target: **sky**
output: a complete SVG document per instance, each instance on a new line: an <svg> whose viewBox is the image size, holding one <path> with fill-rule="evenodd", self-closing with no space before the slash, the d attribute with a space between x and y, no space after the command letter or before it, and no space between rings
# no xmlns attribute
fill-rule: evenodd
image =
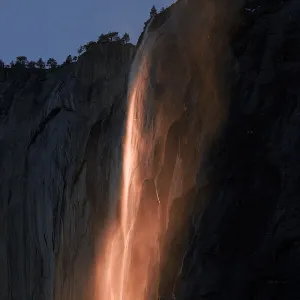
<svg viewBox="0 0 300 300"><path fill-rule="evenodd" d="M51 57L55 58L60 63L64 61L68 54L77 55L77 49L82 45L92 40L96 40L101 33L106 33L109 31L119 31L121 36L125 31L130 34L132 42L135 43L143 28L144 22L148 19L150 10L153 4L159 10L172 4L175 0L50 0L0 0L0 59L7 63L22 55L27 56L28 60L38 60L39 56L45 60Z"/></svg>

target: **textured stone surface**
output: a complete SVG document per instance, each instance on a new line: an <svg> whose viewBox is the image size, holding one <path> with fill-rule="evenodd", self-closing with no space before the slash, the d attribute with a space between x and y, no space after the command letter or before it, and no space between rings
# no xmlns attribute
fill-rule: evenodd
<svg viewBox="0 0 300 300"><path fill-rule="evenodd" d="M82 299L82 293L86 291L85 281L89 273L89 265L93 256L93 225L92 216L96 211L107 210L107 185L101 185L101 189L95 190L99 182L106 182L114 174L107 169L117 169L120 164L121 135L123 129L129 68L135 49L129 45L122 47L113 45L100 46L83 56L77 64L58 70L54 73L35 73L6 70L0 83L1 106L0 145L0 170L1 178L0 197L1 201L0 268L1 287L0 299L55 299L71 299ZM110 166L105 163L106 159L110 160ZM117 184L110 180L112 185Z"/></svg>
<svg viewBox="0 0 300 300"><path fill-rule="evenodd" d="M299 118L299 58L298 43L300 35L298 24L300 10L299 1L279 1L272 6L267 3L254 13L247 13L246 20L233 42L233 48L238 64L238 81L232 95L228 119L220 139L210 151L210 158L207 163L209 172L207 185L203 187L199 180L196 187L199 191L195 197L196 209L190 216L190 226L186 225L189 236L183 261L183 266L175 283L176 299L265 299L300 299L299 285L300 281L299 274L300 265L299 258L299 160L298 155L300 125ZM203 200L208 201L207 209L203 212ZM166 299L172 299L170 293Z"/></svg>
<svg viewBox="0 0 300 300"><path fill-rule="evenodd" d="M207 16L214 12L214 18L199 18L197 1L180 1L174 9L174 15L168 12L151 24L146 44L141 46L141 55L136 57L137 67L146 56L143 75L146 88L143 97L146 101L145 128L150 132L148 153L149 167L145 172L144 193L159 196L162 226L166 231L160 247L163 251L159 291L162 300L176 299L249 300L300 299L299 206L299 135L300 129L299 92L300 56L299 47L300 35L299 22L300 6L298 1L248 1L238 24L225 25L235 12L232 6L220 5L216 11L209 3L201 8L202 15ZM0 73L0 262L1 300L11 299L88 299L96 238L100 236L108 217L115 213L121 166L121 152L129 67L134 53L132 46L121 47L112 44L95 47L76 64L52 73L4 72ZM182 22L191 8L189 22ZM225 34L229 32L232 39L230 44ZM141 205L141 218L147 214ZM233 2L214 0L218 4Z"/></svg>
<svg viewBox="0 0 300 300"><path fill-rule="evenodd" d="M181 9L175 19L169 18L162 28L157 29L158 35L152 54L152 67L151 76L156 84L152 84L157 94L154 101L168 103L169 96L163 92L170 89L176 92L171 96L174 104L184 100L187 110L179 120L180 105L174 110L178 113L173 114L164 106L164 117L172 115L163 144L164 159L159 174L152 174L157 183L159 197L164 211L170 210L165 216L169 220L165 240L160 291L161 299L237 299L300 299L299 224L299 119L299 57L298 45L300 34L298 23L300 11L299 1L249 1L243 10L239 25L234 27L230 49L225 49L220 37L224 37L221 17L214 25L207 20L205 26L189 27L196 25L191 13L189 22L179 23L180 16L185 17L183 0ZM159 76L159 64L163 65L163 70L170 70L169 76ZM181 186L179 193L171 190L174 185ZM202 10L216 13L209 5ZM180 74L181 84L176 84L176 74ZM226 99L228 95L230 105L226 114ZM174 70L168 63L177 61ZM224 89L223 83L233 86ZM221 136L214 134L221 128ZM177 23L186 25L176 28ZM182 35L184 39L184 46L182 51ZM177 172L179 180L173 178Z"/></svg>

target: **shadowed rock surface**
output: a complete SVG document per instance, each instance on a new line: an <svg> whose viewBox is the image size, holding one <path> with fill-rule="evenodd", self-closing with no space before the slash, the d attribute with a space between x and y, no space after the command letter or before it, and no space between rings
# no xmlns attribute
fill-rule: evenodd
<svg viewBox="0 0 300 300"><path fill-rule="evenodd" d="M185 250L177 256L183 258L182 268L171 290L175 291L176 299L267 299L300 299L299 209L299 140L300 125L299 112L299 89L298 84L300 55L298 49L300 34L298 25L300 6L298 1L276 1L264 3L257 1L261 6L246 10L243 24L234 37L232 47L238 63L238 71L237 82L232 94L227 124L224 127L221 136L212 148L206 166L208 180L204 186L198 181L194 212L190 214L190 225L185 224L185 231L188 235ZM201 202L209 200L204 214ZM164 299L172 299L170 293Z"/></svg>
<svg viewBox="0 0 300 300"><path fill-rule="evenodd" d="M134 48L128 45L123 47L112 45L100 45L82 57L79 63L52 73L5 70L0 85L1 102L0 155L1 184L0 189L1 208L0 261L0 278L1 284L0 299L85 299L88 280L89 266L93 257L94 229L99 227L98 220L104 219L101 215L108 210L108 185L117 186L113 179L120 168L121 142L126 105L128 73L134 52Z"/></svg>
<svg viewBox="0 0 300 300"><path fill-rule="evenodd" d="M162 203L161 209L169 223L166 233L167 243L163 247L165 253L160 286L160 295L163 300L175 299L242 300L296 300L300 299L299 223L300 217L299 187L300 169L300 123L299 96L300 54L299 1L267 1L250 1L243 9L240 24L232 29L228 57L219 43L220 30L212 31L211 42L200 51L196 46L186 59L180 44L168 30L169 14L157 17L150 30L162 34L152 55L149 82L157 124L163 124L163 134L155 136L153 148L154 155L150 178L145 178L146 189L154 195L153 183L156 179L159 198L168 200ZM6 70L0 74L0 262L0 300L47 299L79 300L87 299L96 239L102 232L107 218L115 213L121 166L121 153L129 70L135 51L134 47L109 44L95 47L83 56L78 63L52 73ZM213 48L217 52L207 61L197 59L199 53L209 53ZM211 27L202 27L195 39L195 45L199 40ZM224 97L213 99L215 88ZM228 87L223 87L222 82L228 82ZM215 70L210 64L216 61Z"/></svg>

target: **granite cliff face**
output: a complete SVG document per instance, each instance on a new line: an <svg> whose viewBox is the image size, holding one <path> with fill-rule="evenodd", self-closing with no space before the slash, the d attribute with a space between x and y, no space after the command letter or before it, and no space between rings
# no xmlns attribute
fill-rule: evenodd
<svg viewBox="0 0 300 300"><path fill-rule="evenodd" d="M161 281L159 291L161 299L210 299L251 300L300 299L299 206L300 144L299 91L300 31L299 26L300 6L297 0L275 1L271 5L269 1L251 1L243 8L239 23L223 26L230 17L221 10L213 10L218 20L218 25L205 18L200 27L194 27L193 16L181 29L179 20L191 7L195 13L198 4L179 2L173 18L168 14L158 17L150 26L148 40L151 46L145 95L150 109L145 114L157 125L152 144L153 156L151 172L145 176L145 187L156 181L158 195L162 200L163 224L167 224L165 238ZM0 262L1 300L11 299L89 299L89 287L96 240L104 228L106 219L115 212L122 161L121 156L122 140L126 110L127 86L130 67L135 53L134 47L109 44L95 47L81 58L80 62L52 73L5 70L0 75L0 231ZM141 58L148 47L141 45ZM211 12L211 6L202 9Z"/></svg>
<svg viewBox="0 0 300 300"><path fill-rule="evenodd" d="M117 171L120 165L121 141L126 105L127 83L130 66L135 49L129 45L121 47L112 44L100 45L82 57L78 63L52 73L7 70L3 72L0 85L1 102L0 151L1 185L0 189L1 201L1 232L0 236L1 262L0 274L1 284L0 299L84 299L82 292L86 290L90 262L93 256L94 228L99 227L94 223L100 218L103 210L107 211L106 206L108 185L114 186L112 169Z"/></svg>
<svg viewBox="0 0 300 300"><path fill-rule="evenodd" d="M232 39L232 50L237 63L237 80L231 92L228 117L221 134L210 150L204 171L208 172L206 185L201 187L199 179L196 186L195 205L183 232L187 232L186 245L180 255L174 253L174 260L184 257L178 273L178 277L173 279L171 288L177 299L265 299L300 299L299 256L299 160L298 156L300 124L299 113L299 41L300 33L298 23L300 11L299 1L251 1L252 6L247 6L240 24ZM165 299L171 299L171 291Z"/></svg>

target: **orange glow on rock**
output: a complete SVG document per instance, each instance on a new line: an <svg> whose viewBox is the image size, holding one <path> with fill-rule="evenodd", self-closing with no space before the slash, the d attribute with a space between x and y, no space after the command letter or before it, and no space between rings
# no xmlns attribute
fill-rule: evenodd
<svg viewBox="0 0 300 300"><path fill-rule="evenodd" d="M123 155L122 183L120 197L120 220L111 220L98 251L99 255L96 268L95 285L95 300L143 300L150 299L157 288L159 256L158 238L159 234L159 204L156 195L148 191L151 184L143 183L144 176L147 172L148 164L151 159L151 148L148 142L150 134L143 129L145 120L144 99L146 81L143 72L138 72L137 76L131 87L128 104L128 110ZM141 71L148 72L144 59Z"/></svg>

